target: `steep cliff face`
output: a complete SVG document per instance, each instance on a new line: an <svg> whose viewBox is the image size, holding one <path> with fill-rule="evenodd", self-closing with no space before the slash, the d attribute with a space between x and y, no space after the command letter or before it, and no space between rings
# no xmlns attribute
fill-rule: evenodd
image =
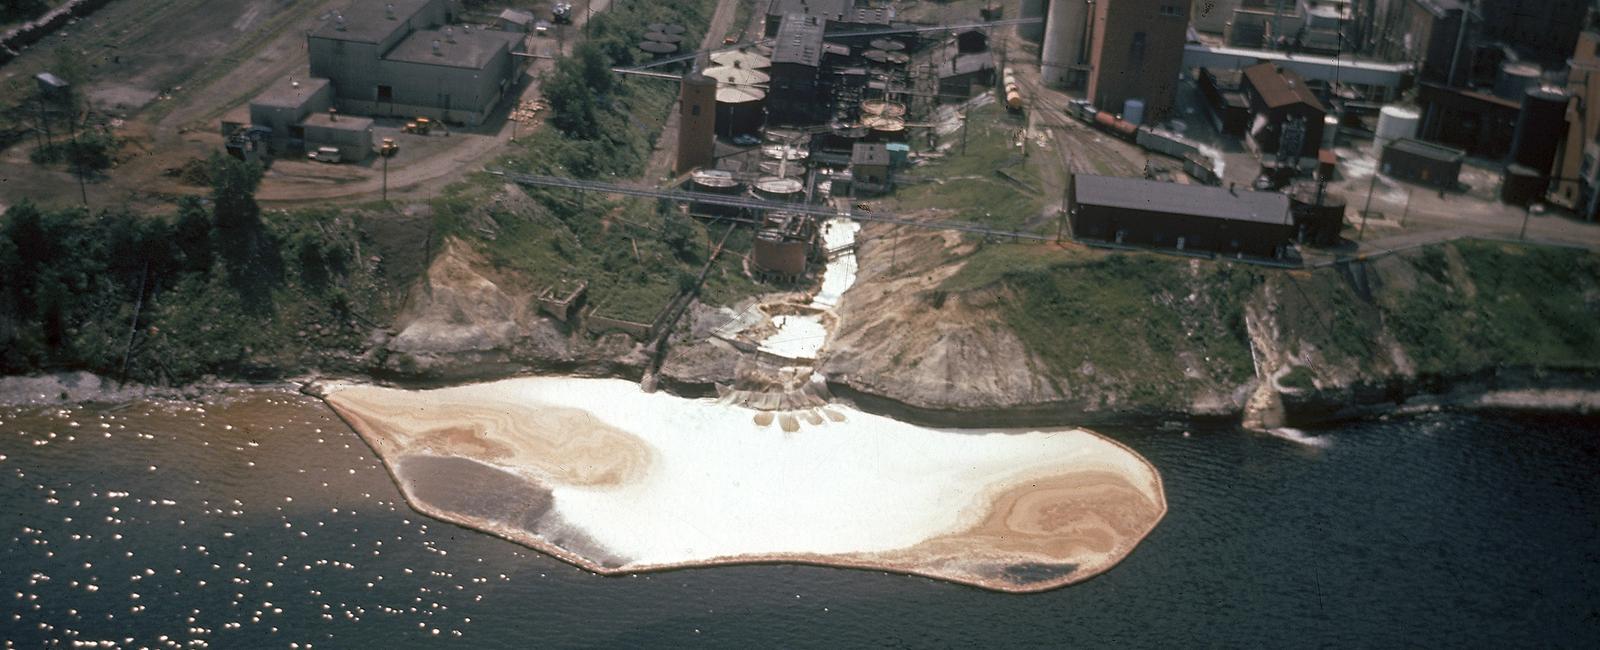
<svg viewBox="0 0 1600 650"><path fill-rule="evenodd" d="M839 306L840 322L821 367L845 395L886 398L934 419L961 421L961 414L1013 413L1021 419L1059 419L1081 423L1180 413L1237 417L1248 411L1265 411L1261 426L1308 421L1467 385L1479 389L1600 384L1600 258L1589 252L1466 241L1324 269L1288 271L1151 254L1107 253L1070 246L968 243L949 235L869 231L859 282Z"/></svg>
<svg viewBox="0 0 1600 650"><path fill-rule="evenodd" d="M1290 419L1311 419L1355 411L1363 406L1397 401L1411 396L1536 388L1600 387L1600 256L1585 251L1467 240L1317 271L1304 279L1288 273L1276 283L1278 293L1265 302L1278 328L1264 352L1281 361L1289 371L1278 381Z"/></svg>
<svg viewBox="0 0 1600 650"><path fill-rule="evenodd" d="M1053 403L1067 398L1066 383L1043 368L1044 361L996 316L1009 291L1000 285L953 293L939 289L961 266L944 263L948 258L970 256L976 247L954 233L901 234L892 239L866 239L859 243L857 284L847 292L837 310L841 322L827 344L820 367L832 381L866 393L931 409L995 409Z"/></svg>

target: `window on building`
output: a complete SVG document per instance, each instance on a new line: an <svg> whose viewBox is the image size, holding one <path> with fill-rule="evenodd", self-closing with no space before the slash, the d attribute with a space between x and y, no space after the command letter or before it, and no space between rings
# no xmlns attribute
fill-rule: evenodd
<svg viewBox="0 0 1600 650"><path fill-rule="evenodd" d="M391 86L387 85L377 85L377 99L381 102L393 102L393 90Z"/></svg>
<svg viewBox="0 0 1600 650"><path fill-rule="evenodd" d="M1129 55L1130 61L1134 66L1138 66L1142 65L1144 59L1146 47L1146 34L1143 32L1135 32L1131 41Z"/></svg>
<svg viewBox="0 0 1600 650"><path fill-rule="evenodd" d="M1172 17L1180 16L1180 8L1176 5L1172 5L1162 5L1160 8L1159 13L1164 16L1174 16Z"/></svg>
<svg viewBox="0 0 1600 650"><path fill-rule="evenodd" d="M696 104L691 106L691 116L699 116L701 111L700 105Z"/></svg>

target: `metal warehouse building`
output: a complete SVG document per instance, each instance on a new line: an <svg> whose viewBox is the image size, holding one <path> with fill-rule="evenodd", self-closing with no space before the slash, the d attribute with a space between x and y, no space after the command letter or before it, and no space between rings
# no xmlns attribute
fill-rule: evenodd
<svg viewBox="0 0 1600 650"><path fill-rule="evenodd" d="M1070 222L1074 238L1125 244L1273 258L1281 257L1294 232L1288 197L1283 194L1090 175L1075 175L1070 198Z"/></svg>
<svg viewBox="0 0 1600 650"><path fill-rule="evenodd" d="M332 17L308 36L311 75L331 81L335 105L343 112L367 115L420 116L472 125L481 123L520 76L524 65L512 54L524 51L524 33L478 29L461 26L443 26L450 20L446 0L362 0Z"/></svg>
<svg viewBox="0 0 1600 650"><path fill-rule="evenodd" d="M274 83L250 102L248 111L251 125L266 128L265 139L270 149L280 155L331 146L339 149L343 161L364 161L373 153L373 124L371 119L354 116L339 116L332 113L333 97L329 81L325 79L311 79L303 81L287 78Z"/></svg>

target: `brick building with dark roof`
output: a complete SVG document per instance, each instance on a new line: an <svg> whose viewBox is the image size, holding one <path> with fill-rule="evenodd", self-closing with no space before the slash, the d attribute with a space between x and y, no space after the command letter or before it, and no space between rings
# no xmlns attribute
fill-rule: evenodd
<svg viewBox="0 0 1600 650"><path fill-rule="evenodd" d="M769 96L777 100L768 103L769 121L781 124L806 124L824 118L828 108L827 98L823 96L821 81L825 20L813 16L798 14L786 15L774 39Z"/></svg>
<svg viewBox="0 0 1600 650"><path fill-rule="evenodd" d="M1241 89L1250 104L1251 121L1245 137L1251 146L1262 153L1277 153L1286 122L1296 119L1304 119L1305 131L1299 153L1305 159L1316 159L1321 143L1326 110L1302 77L1292 70L1281 68L1272 63L1261 63L1244 70Z"/></svg>
<svg viewBox="0 0 1600 650"><path fill-rule="evenodd" d="M1294 232L1289 200L1285 194L1082 174L1073 176L1069 202L1069 218L1074 238L1123 244L1268 258L1281 258Z"/></svg>

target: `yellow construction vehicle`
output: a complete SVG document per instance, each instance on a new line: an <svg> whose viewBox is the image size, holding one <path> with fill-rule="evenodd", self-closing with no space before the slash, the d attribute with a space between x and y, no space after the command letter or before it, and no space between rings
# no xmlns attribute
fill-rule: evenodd
<svg viewBox="0 0 1600 650"><path fill-rule="evenodd" d="M403 128L403 132L421 135L429 135L433 124L429 118L421 117L417 117L414 121L406 123Z"/></svg>

